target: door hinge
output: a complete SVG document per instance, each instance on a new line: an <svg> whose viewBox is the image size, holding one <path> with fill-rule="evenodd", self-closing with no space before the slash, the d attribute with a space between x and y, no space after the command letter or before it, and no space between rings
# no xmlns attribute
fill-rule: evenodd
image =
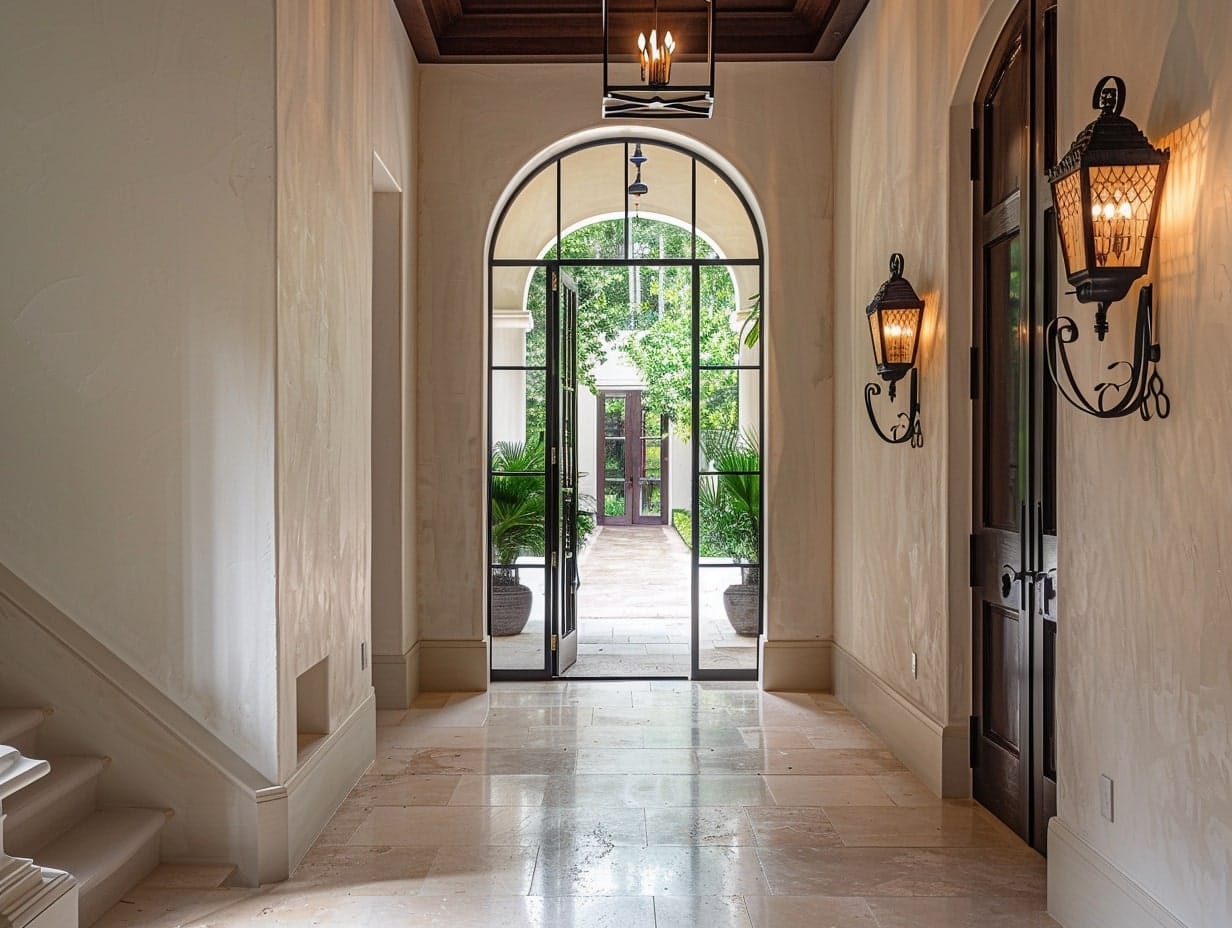
<svg viewBox="0 0 1232 928"><path fill-rule="evenodd" d="M558 291L559 287L559 281L557 272L553 272L551 278L551 289L554 293Z"/></svg>
<svg viewBox="0 0 1232 928"><path fill-rule="evenodd" d="M558 649L558 636L555 634L551 635L550 648L552 652L556 652Z"/></svg>
<svg viewBox="0 0 1232 928"><path fill-rule="evenodd" d="M979 536L973 533L969 537L969 586L973 588L980 586L980 581Z"/></svg>
<svg viewBox="0 0 1232 928"><path fill-rule="evenodd" d="M550 462L553 466L557 464L557 449L554 445L551 449L550 458Z"/></svg>
<svg viewBox="0 0 1232 928"><path fill-rule="evenodd" d="M556 568L558 565L558 557L556 553L553 553L551 557L551 564L552 568Z"/></svg>
<svg viewBox="0 0 1232 928"><path fill-rule="evenodd" d="M973 345L970 349L970 382L969 387L970 399L975 400L979 399L980 389L980 368L979 349Z"/></svg>
<svg viewBox="0 0 1232 928"><path fill-rule="evenodd" d="M979 717L971 716L969 720L969 748L970 768L975 769L978 765L979 722Z"/></svg>
<svg viewBox="0 0 1232 928"><path fill-rule="evenodd" d="M970 131L970 179L974 182L980 180L980 155L979 132L977 128L973 127Z"/></svg>

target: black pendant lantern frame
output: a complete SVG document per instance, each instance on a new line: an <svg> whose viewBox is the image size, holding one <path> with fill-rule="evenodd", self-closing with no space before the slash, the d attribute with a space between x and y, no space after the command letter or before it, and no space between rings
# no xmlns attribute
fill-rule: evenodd
<svg viewBox="0 0 1232 928"><path fill-rule="evenodd" d="M912 448L922 447L923 443L916 362L924 318L925 305L909 282L903 277L904 261L902 253L893 253L889 263L891 276L881 286L865 310L877 373L887 383L890 402L896 401L898 382L910 373L908 409L897 414L898 421L886 432L877 419L872 400L882 392L882 386L875 381L865 384L865 408L875 432L883 441L892 444L909 443Z"/></svg>
<svg viewBox="0 0 1232 928"><path fill-rule="evenodd" d="M603 0L602 10L603 32L603 95L602 118L662 119L675 118L710 118L713 112L715 76L714 47L714 29L717 0L699 0L706 8L706 52L705 59L708 84L677 85L644 83L634 84L612 84L609 75L609 62L612 57L623 57L627 52L621 49L613 56L610 46L609 12L612 0ZM654 0L656 19L658 0Z"/></svg>
<svg viewBox="0 0 1232 928"><path fill-rule="evenodd" d="M1170 156L1169 149L1155 149L1134 123L1121 115L1125 100L1125 83L1120 77L1109 75L1097 82L1091 104L1101 114L1079 134L1064 157L1048 171L1059 239L1068 279L1080 303L1096 303L1094 331L1101 342L1108 332L1108 308L1125 297L1133 283L1148 271ZM1094 398L1088 397L1076 380L1067 350L1080 336L1073 318L1061 314L1048 325L1045 335L1049 372L1060 393L1071 405L1096 418L1112 419L1138 412L1144 420L1168 417L1171 404L1156 366L1161 354L1153 329L1153 286L1147 285L1139 293L1132 360L1118 360L1107 365L1108 378L1094 386Z"/></svg>

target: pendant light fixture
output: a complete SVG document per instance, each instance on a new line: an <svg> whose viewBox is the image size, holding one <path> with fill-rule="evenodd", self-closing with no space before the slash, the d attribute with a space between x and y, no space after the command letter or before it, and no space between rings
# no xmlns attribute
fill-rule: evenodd
<svg viewBox="0 0 1232 928"><path fill-rule="evenodd" d="M610 17L613 0L603 0L603 118L710 118L714 102L714 65L713 44L716 0L682 0L673 7L672 15L677 22L664 22L665 31L660 29L658 0L654 1L649 31L642 27L634 43L631 32L613 36ZM687 48L682 40L685 25L699 27L704 23L705 38L704 69L707 83L671 85L672 64L679 43L681 53L694 56L695 61L701 54L701 28L694 28L686 34L697 43L695 47ZM638 73L624 63L635 53L639 68ZM630 19L622 9L618 14L618 23ZM633 77L639 73L641 83L633 83ZM619 79L613 80L613 71Z"/></svg>

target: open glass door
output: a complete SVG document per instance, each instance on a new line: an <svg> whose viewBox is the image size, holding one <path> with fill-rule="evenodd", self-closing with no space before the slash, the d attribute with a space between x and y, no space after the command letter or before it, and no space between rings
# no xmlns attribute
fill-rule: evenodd
<svg viewBox="0 0 1232 928"><path fill-rule="evenodd" d="M553 673L560 676L576 662L578 650L577 619L577 590L580 583L577 560L578 553L579 477L577 446L577 417L578 409L576 360L577 348L577 289L571 278L553 269L556 310L558 323L555 341L555 378L557 385L557 435L555 459L556 481L559 488L553 566L555 598L553 644Z"/></svg>

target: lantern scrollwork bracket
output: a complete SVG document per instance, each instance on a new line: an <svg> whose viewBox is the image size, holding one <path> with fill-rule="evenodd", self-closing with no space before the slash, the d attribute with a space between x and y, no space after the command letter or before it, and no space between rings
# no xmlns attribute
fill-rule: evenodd
<svg viewBox="0 0 1232 928"><path fill-rule="evenodd" d="M920 448L924 445L920 414L917 370L913 367L910 372L908 410L897 414L897 422L890 427L888 432L881 427L874 408L873 398L882 394L882 386L875 381L867 383L865 389L865 404L870 421L876 434L884 441L891 444L909 443L911 448ZM897 382L890 382L888 390L888 395L891 402L895 402Z"/></svg>
<svg viewBox="0 0 1232 928"><path fill-rule="evenodd" d="M1094 397L1088 397L1076 379L1067 348L1079 339L1079 327L1071 316L1059 316L1048 325L1045 334L1047 360L1050 374L1062 397L1079 410L1100 419L1120 418L1137 411L1144 421L1167 418L1171 410L1171 401L1157 368L1161 355L1160 345L1154 340L1153 321L1153 285L1145 285L1139 292L1132 359L1118 360L1106 365L1107 378L1093 386Z"/></svg>

